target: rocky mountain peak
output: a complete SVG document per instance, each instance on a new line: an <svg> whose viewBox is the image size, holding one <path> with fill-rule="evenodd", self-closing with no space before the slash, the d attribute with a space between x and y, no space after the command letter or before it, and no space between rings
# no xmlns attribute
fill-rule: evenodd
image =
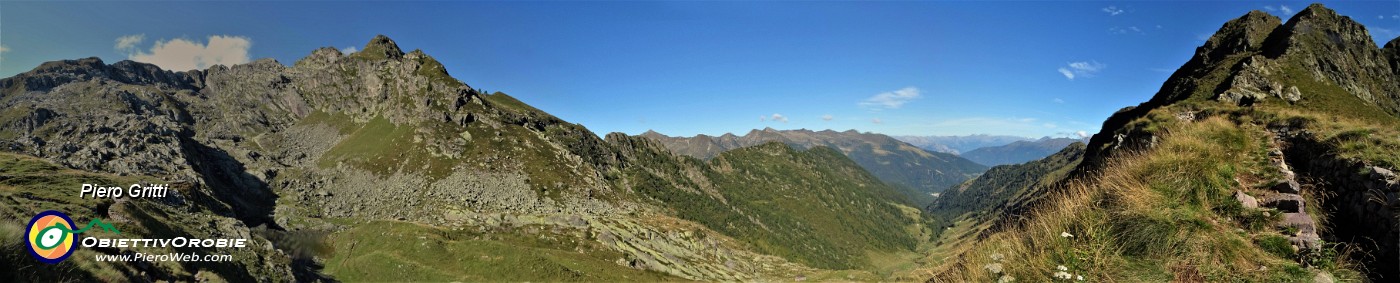
<svg viewBox="0 0 1400 283"><path fill-rule="evenodd" d="M386 36L381 34L374 37L359 51L355 54L362 54L362 56L366 56L378 58L397 59L402 58L405 54L393 40Z"/></svg>
<svg viewBox="0 0 1400 283"><path fill-rule="evenodd" d="M102 79L131 84L161 85L171 88L189 88L202 86L205 74L196 70L185 72L175 72L164 70L153 64L124 60L115 64L107 65L98 56L79 59L52 61L44 63L28 72L22 73L10 78L0 79L0 89L22 91L46 91L56 86L77 81L85 81L95 79Z"/></svg>
<svg viewBox="0 0 1400 283"><path fill-rule="evenodd" d="M1217 62L1229 55L1261 50L1265 41L1274 30L1282 24L1279 18L1261 11L1255 10L1224 24L1202 47L1197 50L1197 56L1205 63Z"/></svg>

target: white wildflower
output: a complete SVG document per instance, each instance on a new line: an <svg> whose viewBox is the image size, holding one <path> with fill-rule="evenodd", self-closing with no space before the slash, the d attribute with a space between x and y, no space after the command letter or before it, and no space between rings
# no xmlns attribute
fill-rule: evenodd
<svg viewBox="0 0 1400 283"><path fill-rule="evenodd" d="M998 274L1002 273L1003 269L1003 268L1002 264L998 263L992 263L984 266L984 270L985 269L994 274Z"/></svg>
<svg viewBox="0 0 1400 283"><path fill-rule="evenodd" d="M1075 236L1067 232L1062 232L1060 235L1061 237L1066 238L1071 238Z"/></svg>
<svg viewBox="0 0 1400 283"><path fill-rule="evenodd" d="M1077 280L1080 281L1084 281L1084 277L1081 275L1077 275Z"/></svg>
<svg viewBox="0 0 1400 283"><path fill-rule="evenodd" d="M1062 271L1067 271L1068 269L1067 267L1063 265L1059 265L1058 267L1057 265L1057 270Z"/></svg>
<svg viewBox="0 0 1400 283"><path fill-rule="evenodd" d="M992 260L997 261L1001 261L1004 257L1001 253L995 253L990 256Z"/></svg>
<svg viewBox="0 0 1400 283"><path fill-rule="evenodd" d="M1003 275L996 281L999 283L1010 283L1016 281L1015 277L1013 277L1009 275Z"/></svg>
<svg viewBox="0 0 1400 283"><path fill-rule="evenodd" d="M1064 271L1058 271L1052 275L1054 277L1060 279L1071 279L1072 275Z"/></svg>

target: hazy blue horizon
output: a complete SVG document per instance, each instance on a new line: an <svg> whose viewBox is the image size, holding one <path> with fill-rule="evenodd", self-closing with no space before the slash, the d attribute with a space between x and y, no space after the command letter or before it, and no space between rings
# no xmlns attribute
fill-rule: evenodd
<svg viewBox="0 0 1400 283"><path fill-rule="evenodd" d="M479 89L505 92L531 105L602 134L610 132L637 134L650 130L673 136L739 134L761 128L874 132L895 136L999 135L1068 137L1097 132L1103 119L1116 110L1143 102L1224 22L1257 9L1288 19L1308 2L538 2L50 2L2 2L0 12L0 76L12 76L48 61L96 56L109 63L130 59L178 69L273 58L288 66L318 47L359 48L377 33L391 37L405 50L421 49L442 62L453 76ZM1366 25L1379 45L1400 34L1400 1L1325 3L1329 7Z"/></svg>

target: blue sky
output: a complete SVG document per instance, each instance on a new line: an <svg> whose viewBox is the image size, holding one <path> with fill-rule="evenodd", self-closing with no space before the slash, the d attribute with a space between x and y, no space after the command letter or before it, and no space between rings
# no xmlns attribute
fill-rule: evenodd
<svg viewBox="0 0 1400 283"><path fill-rule="evenodd" d="M1118 109L1147 100L1205 39L1225 22L1254 9L1288 18L1308 2L746 2L255 2L0 2L0 77L24 72L45 61L98 56L111 63L131 58L177 69L271 57L289 65L318 47L359 48L376 34L387 34L406 50L420 49L444 63L452 75L477 88L506 92L538 108L602 134L619 131L635 135L650 128L669 135L743 133L755 128L860 130L895 135L959 135L979 133L1025 136L1070 136L1079 131L1096 132L1103 119ZM1380 43L1400 35L1400 1L1326 3L1330 7L1365 24Z"/></svg>

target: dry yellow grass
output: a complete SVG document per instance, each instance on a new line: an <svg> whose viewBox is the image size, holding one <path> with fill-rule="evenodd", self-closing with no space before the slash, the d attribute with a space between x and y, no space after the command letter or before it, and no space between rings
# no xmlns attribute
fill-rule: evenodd
<svg viewBox="0 0 1400 283"><path fill-rule="evenodd" d="M1262 127L1217 116L1190 122L1167 122L1156 146L1149 150L1118 154L1095 176L1066 181L1024 218L1007 220L1020 225L1007 225L957 252L957 256L932 269L932 280L938 282L985 282L1014 277L1019 282L1054 281L1061 265L1074 281L1081 275L1086 281L1104 282L1223 281L1278 282L1311 278L1313 272L1288 259L1267 252L1255 245L1255 239L1277 231L1253 231L1242 224L1241 210L1229 195L1235 190L1254 186L1240 180L1254 180L1248 172L1261 171L1259 154L1263 154L1267 134Z"/></svg>

